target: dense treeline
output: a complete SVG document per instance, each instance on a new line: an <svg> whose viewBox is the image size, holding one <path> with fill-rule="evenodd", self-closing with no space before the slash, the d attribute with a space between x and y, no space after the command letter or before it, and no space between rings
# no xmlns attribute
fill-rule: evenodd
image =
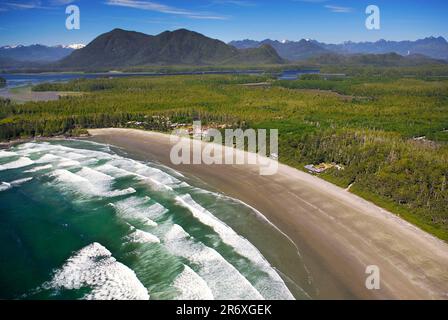
<svg viewBox="0 0 448 320"><path fill-rule="evenodd" d="M4 140L27 136L47 136L63 134L76 134L81 128L110 127L135 127L154 130L167 131L174 122L190 122L194 119L238 127L247 125L256 128L276 128L280 130L280 160L298 168L310 163L333 162L343 166L343 170L331 169L322 176L344 187L351 185L351 190L388 208L443 238L448 240L448 143L448 81L442 79L427 81L420 79L376 77L352 77L330 80L311 77L307 80L289 81L277 81L264 76L203 76L78 80L67 83L38 85L34 90L52 90L85 92L80 96L64 97L57 101L16 104L6 100L0 101L0 139ZM243 84L270 81L272 86L247 86Z"/></svg>
<svg viewBox="0 0 448 320"><path fill-rule="evenodd" d="M398 133L386 133L382 131L342 129L318 132L296 137L289 137L281 147L281 152L283 156L287 155L287 163L336 163L343 166L344 170L332 169L324 174L329 180L343 187L352 186L352 191L374 200L382 199L387 201L381 204L396 212L393 204L406 210L397 210L404 216L421 225L429 225L434 227L426 229L446 239L448 224L448 149L446 146L426 142L403 139ZM416 216L409 216L408 212L413 212Z"/></svg>
<svg viewBox="0 0 448 320"><path fill-rule="evenodd" d="M446 79L448 78L448 65L420 66L398 67L365 66L351 66L340 64L329 65L321 66L320 71L326 73L343 73L352 76L368 78L374 77L389 78L411 77L415 77L423 79L428 79L442 77Z"/></svg>
<svg viewBox="0 0 448 320"><path fill-rule="evenodd" d="M403 56L393 52L388 53L370 54L369 53L357 54L352 54L348 55L344 54L327 53L312 57L306 62L322 65L339 66L372 67L378 67L382 68L397 67L432 66L446 65L446 61L442 60L433 59L423 55L411 55Z"/></svg>
<svg viewBox="0 0 448 320"><path fill-rule="evenodd" d="M415 79L385 79L381 80L361 77L342 79L344 78L328 80L323 79L318 75L307 75L307 77L301 81L276 81L276 85L291 89L309 89L328 90L343 94L357 96L381 97L393 95L396 96L422 96L433 97L437 95L441 97L446 96L446 81L422 81Z"/></svg>

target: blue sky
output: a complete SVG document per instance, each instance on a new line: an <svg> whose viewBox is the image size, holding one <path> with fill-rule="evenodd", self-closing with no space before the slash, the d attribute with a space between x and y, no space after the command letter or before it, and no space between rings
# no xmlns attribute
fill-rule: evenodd
<svg viewBox="0 0 448 320"><path fill-rule="evenodd" d="M338 43L349 40L356 41L372 41L380 39L395 40L413 40L430 36L442 36L448 39L448 1L444 0L278 0L157 0L151 1L139 0L0 0L0 45L41 43L49 45L79 43L88 43L100 34L117 27L152 34L157 34L163 31L184 28L200 32L208 36L226 41L250 38L257 40L268 38L281 40L285 39L294 40L309 38L331 43ZM65 7L71 3L79 6L81 14L81 29L68 31L65 27ZM365 9L370 4L377 5L381 10L381 30L367 30L364 23L366 18Z"/></svg>

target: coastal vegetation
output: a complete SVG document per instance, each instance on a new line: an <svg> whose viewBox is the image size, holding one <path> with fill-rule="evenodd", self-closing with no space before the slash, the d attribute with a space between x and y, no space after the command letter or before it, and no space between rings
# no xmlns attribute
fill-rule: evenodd
<svg viewBox="0 0 448 320"><path fill-rule="evenodd" d="M6 80L4 78L0 77L0 88L4 87L6 84Z"/></svg>
<svg viewBox="0 0 448 320"><path fill-rule="evenodd" d="M168 132L177 123L189 123L198 118L205 124L224 124L230 127L279 128L279 149L280 161L300 169L309 164L332 163L339 164L322 173L321 177L341 186L398 214L443 239L448 239L448 79L440 76L446 74L443 66L439 68L390 68L381 73L376 69L347 67L346 73L353 76L325 80L321 77L309 76L297 81L279 81L268 75L198 75L166 77L76 80L66 83L48 83L33 87L37 91L75 91L83 95L63 97L56 101L15 104L8 100L0 100L0 140L34 136L77 135L89 128L114 127L131 127ZM246 86L255 83L269 83L262 86Z"/></svg>

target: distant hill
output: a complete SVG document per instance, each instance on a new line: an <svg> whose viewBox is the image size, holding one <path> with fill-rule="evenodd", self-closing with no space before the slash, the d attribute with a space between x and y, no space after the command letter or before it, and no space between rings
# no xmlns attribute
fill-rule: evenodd
<svg viewBox="0 0 448 320"><path fill-rule="evenodd" d="M21 61L15 60L13 59L0 57L0 69L3 71L7 71L21 69L32 69L44 67L48 64L43 62Z"/></svg>
<svg viewBox="0 0 448 320"><path fill-rule="evenodd" d="M403 56L396 53L378 54L358 54L346 55L331 53L308 59L307 62L312 64L323 65L332 65L336 66L340 65L347 66L364 66L387 67L404 67L411 66L430 65L447 64L448 62L444 60L433 59L422 55L413 55Z"/></svg>
<svg viewBox="0 0 448 320"><path fill-rule="evenodd" d="M6 46L0 47L0 58L7 59L11 59L16 61L37 62L52 62L57 61L68 56L76 49L82 47L82 45L75 44L77 45L61 46L51 46L53 47L38 44L34 45L26 46L21 45L17 46Z"/></svg>
<svg viewBox="0 0 448 320"><path fill-rule="evenodd" d="M396 53L403 56L412 55L424 55L434 59L439 59L448 60L448 42L442 37L430 37L414 41L391 41L381 40L374 42L345 42L341 44L328 44L314 40L286 41L274 41L269 39L261 41L248 40L234 41L228 43L238 48L255 48L267 43L273 46L282 58L293 61L302 60L328 53L349 54L377 54Z"/></svg>
<svg viewBox="0 0 448 320"><path fill-rule="evenodd" d="M427 56L431 58L438 59L448 60L448 42L442 37L429 37L414 41L391 41L381 40L374 42L361 42L357 43L353 42L346 42L342 44L333 44L315 43L326 49L338 53L347 54L360 53L381 54L393 52L405 56L418 54Z"/></svg>
<svg viewBox="0 0 448 320"><path fill-rule="evenodd" d="M226 60L223 60L222 65L231 65L240 64L247 65L254 64L254 61L256 61L258 65L261 60L265 64L280 64L285 61L279 56L277 52L272 46L268 45L263 45L258 48L251 48L238 50L238 54Z"/></svg>
<svg viewBox="0 0 448 320"><path fill-rule="evenodd" d="M276 41L268 39L259 42L251 40L235 41L230 42L229 44L237 48L242 49L253 48L257 48L263 45L269 45L273 47L278 53L281 57L290 61L294 61L303 60L316 56L332 52L317 44L308 40L303 39L297 42L291 41Z"/></svg>
<svg viewBox="0 0 448 320"><path fill-rule="evenodd" d="M283 59L270 46L263 46L259 48L246 50L239 50L218 40L209 38L201 34L184 29L173 31L167 31L155 36L119 29L115 29L107 33L100 35L84 48L75 51L70 55L62 60L59 65L66 68L92 68L138 66L151 65L210 65L237 64L276 64L283 63Z"/></svg>

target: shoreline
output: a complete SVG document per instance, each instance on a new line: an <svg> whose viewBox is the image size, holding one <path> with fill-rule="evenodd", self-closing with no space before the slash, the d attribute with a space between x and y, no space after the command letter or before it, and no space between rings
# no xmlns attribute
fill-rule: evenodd
<svg viewBox="0 0 448 320"><path fill-rule="evenodd" d="M5 142L0 142L0 150L5 149L7 149L19 144L35 141L42 142L47 141L68 140L76 140L80 139L87 138L87 136L77 136L69 137L61 135L60 136L46 137L40 137L24 138L16 139Z"/></svg>
<svg viewBox="0 0 448 320"><path fill-rule="evenodd" d="M169 160L170 140L166 134L129 129L94 129L88 131L92 136L87 139L120 147L144 160L157 161L188 176L197 178L222 193L239 200L258 211L271 223L289 238L298 247L311 274L318 291L314 299L448 299L448 244L436 238L397 216L331 183L280 163L278 173L272 176L260 176L256 165L193 165L172 165ZM380 267L381 277L381 290L367 290L365 286L367 275L365 271L368 265L376 265Z"/></svg>

